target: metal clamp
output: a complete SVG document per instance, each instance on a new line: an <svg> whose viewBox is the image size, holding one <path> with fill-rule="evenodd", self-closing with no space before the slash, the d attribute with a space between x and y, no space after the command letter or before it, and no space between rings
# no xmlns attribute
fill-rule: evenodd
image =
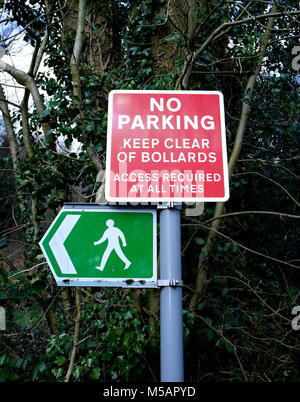
<svg viewBox="0 0 300 402"><path fill-rule="evenodd" d="M160 281L159 279L157 283L158 287L178 287L183 286L183 282L182 280L170 279L161 279Z"/></svg>
<svg viewBox="0 0 300 402"><path fill-rule="evenodd" d="M170 201L172 202L166 202L158 203L157 208L158 209L164 209L173 208L177 208L181 207L182 203L180 202L176 202Z"/></svg>

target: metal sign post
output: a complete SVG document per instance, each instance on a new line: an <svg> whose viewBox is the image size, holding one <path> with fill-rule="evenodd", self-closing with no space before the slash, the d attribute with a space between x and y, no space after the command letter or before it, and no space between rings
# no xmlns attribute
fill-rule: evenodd
<svg viewBox="0 0 300 402"><path fill-rule="evenodd" d="M182 301L182 294L181 255L180 207L175 206L161 210L160 215L160 277L159 286L161 286L160 299L160 324L161 366L161 382L184 382L183 343Z"/></svg>

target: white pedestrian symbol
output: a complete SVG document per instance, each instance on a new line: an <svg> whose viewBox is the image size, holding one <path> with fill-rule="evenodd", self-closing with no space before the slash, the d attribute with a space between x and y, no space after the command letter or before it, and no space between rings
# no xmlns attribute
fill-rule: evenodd
<svg viewBox="0 0 300 402"><path fill-rule="evenodd" d="M119 238L122 242L123 247L127 246L125 237L122 231L114 226L114 220L108 219L106 222L106 226L108 227L103 234L101 238L97 241L92 244L96 245L100 244L107 240L108 240L108 244L106 249L102 257L100 266L95 267L101 271L103 271L110 255L114 249L118 256L125 264L124 269L128 269L131 263L124 254L121 248L119 242Z"/></svg>

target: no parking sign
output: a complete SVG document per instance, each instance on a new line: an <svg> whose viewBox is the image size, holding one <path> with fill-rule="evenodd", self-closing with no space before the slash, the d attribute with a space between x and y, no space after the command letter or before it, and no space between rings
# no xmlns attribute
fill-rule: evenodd
<svg viewBox="0 0 300 402"><path fill-rule="evenodd" d="M129 91L117 90L111 92L109 98L106 180L106 198L110 201L180 201L226 201L229 197L225 127L224 115L223 96L219 91Z"/></svg>

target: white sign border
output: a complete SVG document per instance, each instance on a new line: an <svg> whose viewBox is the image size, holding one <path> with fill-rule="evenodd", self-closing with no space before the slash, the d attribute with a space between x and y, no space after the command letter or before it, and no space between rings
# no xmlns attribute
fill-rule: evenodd
<svg viewBox="0 0 300 402"><path fill-rule="evenodd" d="M41 248L53 276L58 286L66 286L70 287L74 286L89 287L111 287L134 288L158 288L157 267L157 209L143 208L139 209L135 208L129 208L125 209L119 208L105 207L99 205L99 207L95 206L91 208L73 208L69 206L63 206L43 236L39 243L40 248ZM80 278L72 276L62 278L57 276L51 261L47 254L43 244L49 232L53 227L62 213L66 212L85 212L128 213L132 212L137 213L152 213L153 233L153 276L150 278L101 278L97 277L93 278Z"/></svg>
<svg viewBox="0 0 300 402"><path fill-rule="evenodd" d="M112 202L226 202L229 198L229 180L228 171L227 150L226 133L224 109L224 99L223 94L219 91L203 91L153 90L113 90L109 92L108 111L107 134L106 159L105 186L105 197L107 201ZM225 193L224 197L118 197L114 197L110 196L110 180L111 162L112 140L112 130L113 108L113 95L121 93L152 94L185 94L218 95L220 103L220 120L221 130L222 152L224 179L224 187Z"/></svg>

